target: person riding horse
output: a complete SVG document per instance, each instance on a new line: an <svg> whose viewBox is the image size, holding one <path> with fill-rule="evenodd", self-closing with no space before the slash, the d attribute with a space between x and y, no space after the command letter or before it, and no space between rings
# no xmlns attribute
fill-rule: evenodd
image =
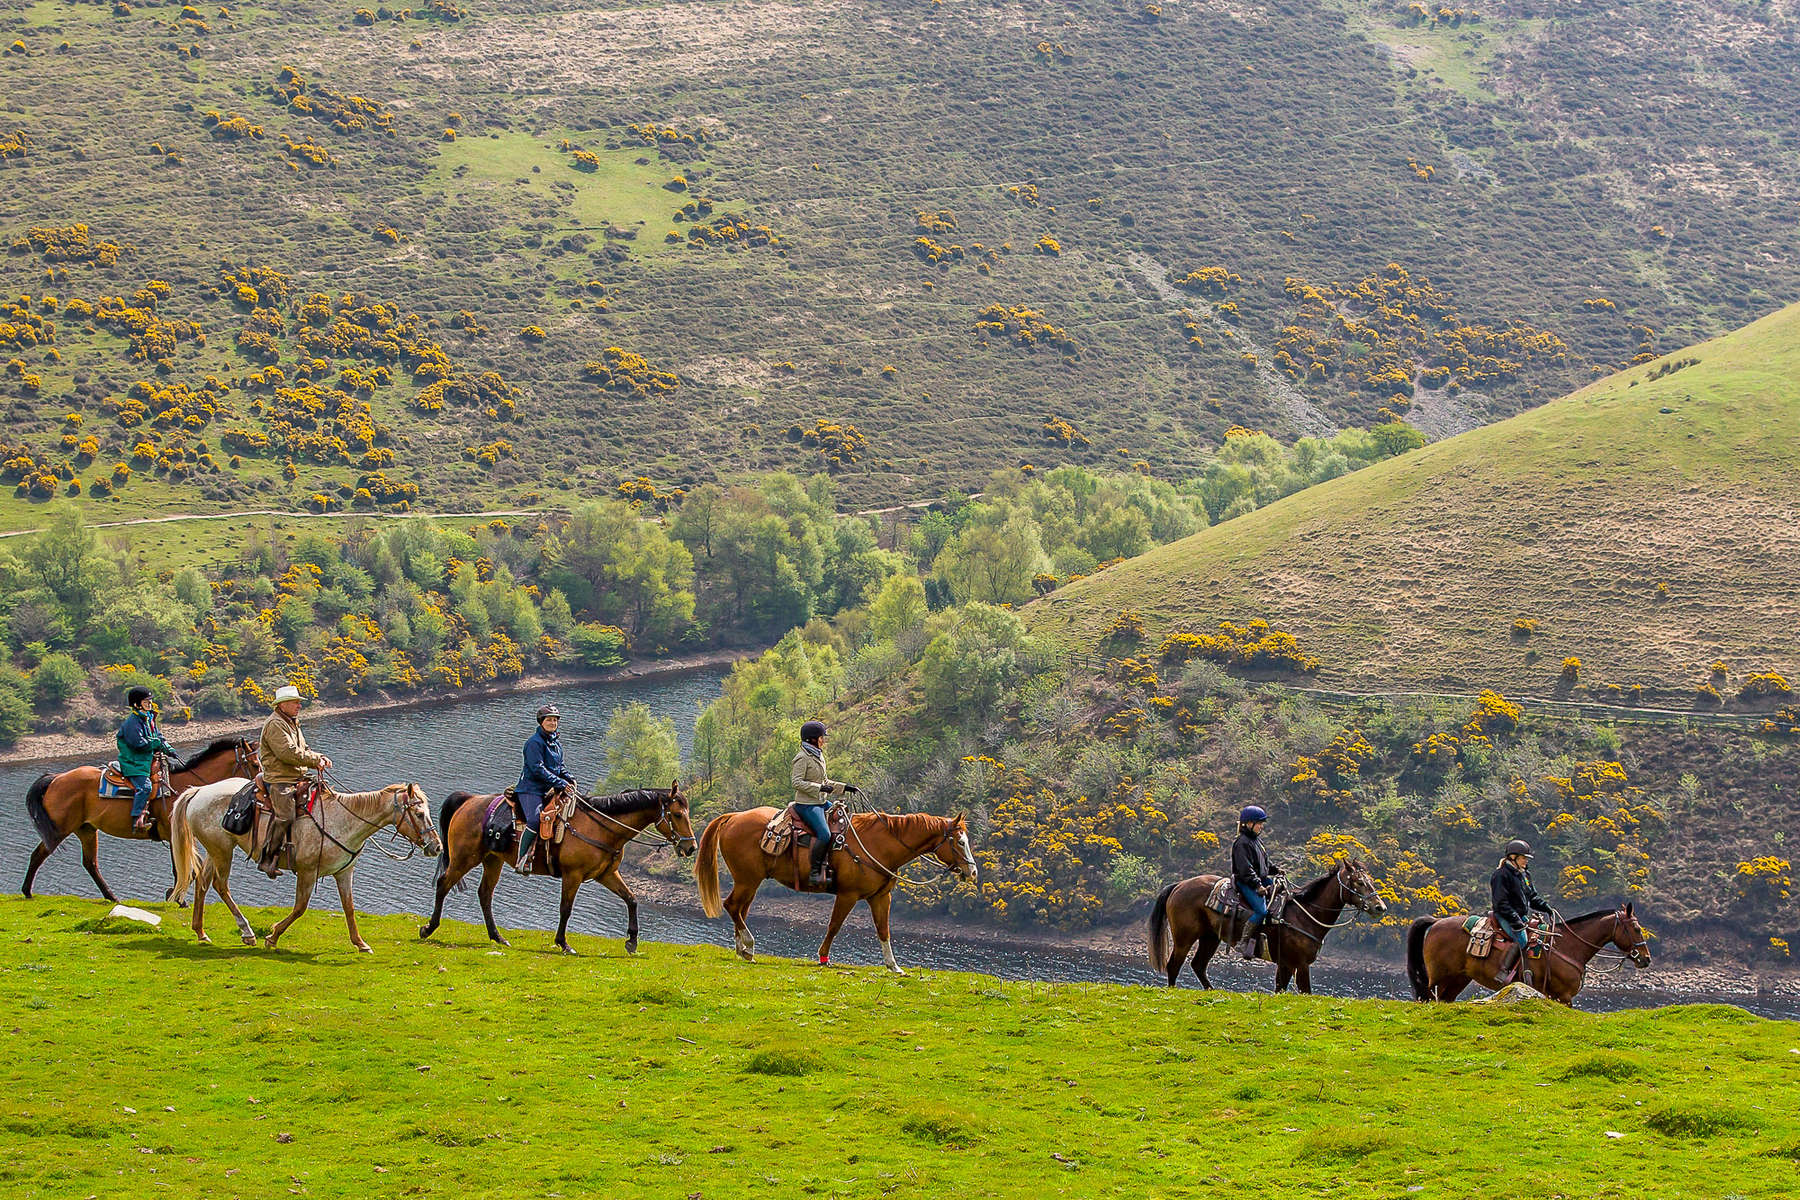
<svg viewBox="0 0 1800 1200"><path fill-rule="evenodd" d="M791 783L795 792L794 809L814 835L810 852L810 869L809 886L822 887L825 881L824 872L832 847L827 814L832 794L861 794L858 786L830 780L827 774L823 752L827 729L823 721L809 720L803 724L800 733L802 743L791 763Z"/></svg>
<svg viewBox="0 0 1800 1200"><path fill-rule="evenodd" d="M522 874L530 874L531 855L546 797L551 795L572 794L580 789L564 766L562 749L556 735L561 716L556 706L539 707L536 714L537 728L523 747L523 774L513 790L525 825L519 835L515 869Z"/></svg>
<svg viewBox="0 0 1800 1200"><path fill-rule="evenodd" d="M143 687L134 687L128 692L127 701L130 713L119 729L116 740L119 770L135 789L131 813L134 830L148 831L155 822L149 807L154 795L153 772L155 755L159 753L169 756L171 769L185 769L185 765L157 728L156 715L151 692Z"/></svg>
<svg viewBox="0 0 1800 1200"><path fill-rule="evenodd" d="M1232 876L1239 895L1254 917L1245 933L1244 942L1249 948L1248 958L1256 959L1268 937L1270 927L1279 924L1279 918L1270 919L1268 901L1273 897L1276 872L1259 837L1268 819L1265 809L1249 804L1240 813L1239 832L1232 849Z"/></svg>
<svg viewBox="0 0 1800 1200"><path fill-rule="evenodd" d="M1531 846L1525 840L1515 839L1506 845L1503 859L1491 876L1490 885L1495 919L1512 942L1498 970L1499 979L1513 983L1520 975L1528 945L1527 926L1531 911L1550 913L1551 909L1532 885L1528 869L1533 854Z"/></svg>
<svg viewBox="0 0 1800 1200"><path fill-rule="evenodd" d="M332 767L332 759L310 750L297 722L303 699L297 687L290 684L278 688L274 700L274 710L262 728L259 749L259 759L270 805L273 811L269 831L263 842L258 866L272 879L279 876L281 856L286 848L297 811L297 792L307 770L324 770Z"/></svg>

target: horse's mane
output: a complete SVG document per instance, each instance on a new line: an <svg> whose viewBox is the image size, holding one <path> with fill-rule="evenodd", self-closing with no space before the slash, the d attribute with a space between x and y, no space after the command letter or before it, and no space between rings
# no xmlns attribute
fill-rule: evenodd
<svg viewBox="0 0 1800 1200"><path fill-rule="evenodd" d="M928 813L900 813L896 814L881 814L889 825L903 836L922 830L934 822L948 822L950 818Z"/></svg>
<svg viewBox="0 0 1800 1200"><path fill-rule="evenodd" d="M668 794L669 789L636 789L613 795L586 798L585 807L609 815L620 815L641 811L658 806Z"/></svg>
<svg viewBox="0 0 1800 1200"><path fill-rule="evenodd" d="M1616 907L1597 910L1569 919L1564 919L1564 924L1576 924L1603 917L1612 917L1618 911Z"/></svg>
<svg viewBox="0 0 1800 1200"><path fill-rule="evenodd" d="M225 737L213 740L203 749L191 757L195 759L204 759L223 753L235 751L239 739L232 737Z"/></svg>

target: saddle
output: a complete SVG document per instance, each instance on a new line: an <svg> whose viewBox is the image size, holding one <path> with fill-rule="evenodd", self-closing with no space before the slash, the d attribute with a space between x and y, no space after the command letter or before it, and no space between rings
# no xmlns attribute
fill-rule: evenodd
<svg viewBox="0 0 1800 1200"><path fill-rule="evenodd" d="M1503 949L1509 942L1492 911L1464 918L1463 930L1469 934L1468 955L1474 958L1484 958L1493 953L1497 941ZM1527 923L1528 955L1533 958L1541 957L1547 946L1548 930L1537 914L1533 913Z"/></svg>
<svg viewBox="0 0 1800 1200"><path fill-rule="evenodd" d="M135 797L135 789L123 773L117 760L111 760L102 767L98 787L99 796L104 799L120 798L131 799ZM171 794L173 790L168 781L168 771L163 755L154 755L151 776L153 791L153 799Z"/></svg>
<svg viewBox="0 0 1800 1200"><path fill-rule="evenodd" d="M510 788L490 798L483 819L483 850L515 858L518 835L524 828L523 812L518 803L515 789ZM546 797L527 873L560 877L560 846L569 825L568 806L552 797Z"/></svg>
<svg viewBox="0 0 1800 1200"><path fill-rule="evenodd" d="M262 773L258 772L245 787L236 794L221 819L222 827L237 835L251 834L253 845L247 853L252 862L260 863L263 857L265 840L271 835L275 819L274 809L269 793L269 784ZM295 785L295 820L312 813L323 792L321 781L309 775ZM293 831L290 827L286 841L277 858L277 868L293 868Z"/></svg>
<svg viewBox="0 0 1800 1200"><path fill-rule="evenodd" d="M825 883L821 889L809 886L810 868L810 852L814 838L811 830L797 812L795 804L790 803L768 822L760 840L761 847L766 854L777 859L792 854L799 891L835 892L835 864L829 855L825 862ZM846 832L850 825L851 813L841 801L834 801L827 806L826 818L833 848L842 849L846 844Z"/></svg>

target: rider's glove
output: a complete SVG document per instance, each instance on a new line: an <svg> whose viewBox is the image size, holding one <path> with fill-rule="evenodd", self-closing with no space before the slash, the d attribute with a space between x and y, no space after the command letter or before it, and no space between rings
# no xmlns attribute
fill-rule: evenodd
<svg viewBox="0 0 1800 1200"><path fill-rule="evenodd" d="M861 790L857 785L851 784L845 784L843 790L845 793L854 795L861 794Z"/></svg>

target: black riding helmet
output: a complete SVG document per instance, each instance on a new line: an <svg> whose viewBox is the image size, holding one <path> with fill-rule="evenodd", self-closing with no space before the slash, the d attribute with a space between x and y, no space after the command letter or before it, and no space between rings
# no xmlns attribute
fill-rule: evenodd
<svg viewBox="0 0 1800 1200"><path fill-rule="evenodd" d="M144 702L152 699L152 693L146 688L140 686L129 689L127 697L128 707L135 709Z"/></svg>
<svg viewBox="0 0 1800 1200"><path fill-rule="evenodd" d="M1529 843L1521 839L1515 839L1507 843L1504 852L1504 857L1510 857L1517 855L1522 855L1529 859L1533 856L1532 848Z"/></svg>
<svg viewBox="0 0 1800 1200"><path fill-rule="evenodd" d="M551 717L560 717L560 711L555 705L547 705L539 708L536 713L536 721L540 725L547 719Z"/></svg>
<svg viewBox="0 0 1800 1200"><path fill-rule="evenodd" d="M827 727L823 722L815 720L809 720L802 725L800 732L802 741L816 744L818 740L826 735Z"/></svg>

